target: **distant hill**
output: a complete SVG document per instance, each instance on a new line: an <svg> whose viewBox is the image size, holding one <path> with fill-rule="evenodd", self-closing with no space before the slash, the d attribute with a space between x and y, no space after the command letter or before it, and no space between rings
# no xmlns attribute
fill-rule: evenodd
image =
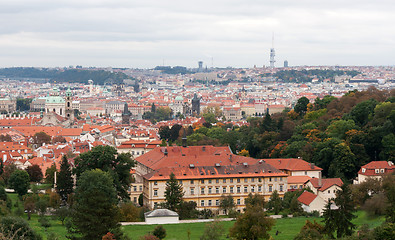
<svg viewBox="0 0 395 240"><path fill-rule="evenodd" d="M96 70L74 69L59 70L46 68L20 67L13 68L0 68L0 76L11 78L41 78L47 79L51 81L61 82L80 83L88 83L89 78L93 80L95 84L99 85L103 85L106 83L112 84L116 84L123 83L123 79L132 79L132 78L123 73L113 73L108 71L102 70Z"/></svg>

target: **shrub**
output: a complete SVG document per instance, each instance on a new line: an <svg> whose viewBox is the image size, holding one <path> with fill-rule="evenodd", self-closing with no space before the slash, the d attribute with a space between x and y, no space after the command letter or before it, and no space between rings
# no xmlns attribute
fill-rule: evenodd
<svg viewBox="0 0 395 240"><path fill-rule="evenodd" d="M165 227L164 229L162 225L158 225L154 230L154 231L151 233L155 236L160 239L160 240L165 238L166 236L166 232Z"/></svg>

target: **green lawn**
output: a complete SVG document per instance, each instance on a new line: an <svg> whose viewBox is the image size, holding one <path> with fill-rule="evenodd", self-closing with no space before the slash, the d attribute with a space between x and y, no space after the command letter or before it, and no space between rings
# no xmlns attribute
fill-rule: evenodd
<svg viewBox="0 0 395 240"><path fill-rule="evenodd" d="M323 218L305 217L297 217L293 218L277 219L274 227L270 232L271 236L276 240L285 240L292 239L300 230L307 220L321 222ZM166 240L188 240L188 232L190 232L190 240L198 240L202 234L207 223L187 223L185 224L173 224L163 225L167 232ZM33 213L32 218L29 222L33 229L43 236L45 240L49 232L53 232L62 239L66 240L65 236L66 234L66 228L62 226L60 221L50 219L51 223L51 227L46 230L42 227L38 221L38 216ZM139 240L140 237L152 231L157 225L130 225L122 227L125 233L133 240ZM360 211L356 212L357 218L352 221L359 227L367 223L371 228L378 226L384 221L384 217L372 218L368 217L365 211ZM230 221L228 222L222 222L224 229L224 240L229 232L229 228L232 227L235 221ZM8 194L12 200L13 206L18 199L17 194ZM26 213L23 217L27 219ZM275 234L278 230L278 235Z"/></svg>

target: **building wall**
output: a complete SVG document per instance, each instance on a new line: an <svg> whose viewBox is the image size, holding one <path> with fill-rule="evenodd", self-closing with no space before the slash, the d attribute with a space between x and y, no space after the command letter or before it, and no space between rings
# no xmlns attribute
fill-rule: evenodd
<svg viewBox="0 0 395 240"><path fill-rule="evenodd" d="M326 202L329 199L337 197L336 196L336 191L340 190L341 188L336 185L334 185L324 191L318 191L318 196L325 200Z"/></svg>
<svg viewBox="0 0 395 240"><path fill-rule="evenodd" d="M320 178L320 172L322 171L318 170L316 171L293 171L291 172L291 176L308 176L312 178Z"/></svg>
<svg viewBox="0 0 395 240"><path fill-rule="evenodd" d="M148 224L164 224L175 223L179 223L179 218L178 216L172 217L168 216L170 217L156 217L146 218L145 221Z"/></svg>
<svg viewBox="0 0 395 240"><path fill-rule="evenodd" d="M214 211L219 209L219 204L222 194L231 194L235 201L236 209L241 211L245 206L245 200L248 196L249 193L258 193L264 195L266 201L268 201L273 191L277 190L282 198L287 189L287 181L286 177L240 177L238 178L192 179L184 180L180 181L184 190L184 201L193 201L197 203L197 210L210 209ZM143 187L144 205L152 209L158 204L165 201L165 191L166 181L152 181L144 179Z"/></svg>

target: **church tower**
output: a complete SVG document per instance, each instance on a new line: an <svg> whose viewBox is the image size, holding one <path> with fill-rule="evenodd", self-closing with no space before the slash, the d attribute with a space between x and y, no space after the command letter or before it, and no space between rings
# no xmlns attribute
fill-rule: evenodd
<svg viewBox="0 0 395 240"><path fill-rule="evenodd" d="M125 101L124 108L124 109L122 113L122 124L127 125L131 124L130 123L130 116L131 114L128 108L128 105Z"/></svg>
<svg viewBox="0 0 395 240"><path fill-rule="evenodd" d="M68 120L74 121L74 111L72 107L72 93L69 87L66 92L65 109L65 115Z"/></svg>
<svg viewBox="0 0 395 240"><path fill-rule="evenodd" d="M195 93L193 98L192 101L192 115L197 116L201 115L200 114L200 98L198 98L196 93Z"/></svg>

